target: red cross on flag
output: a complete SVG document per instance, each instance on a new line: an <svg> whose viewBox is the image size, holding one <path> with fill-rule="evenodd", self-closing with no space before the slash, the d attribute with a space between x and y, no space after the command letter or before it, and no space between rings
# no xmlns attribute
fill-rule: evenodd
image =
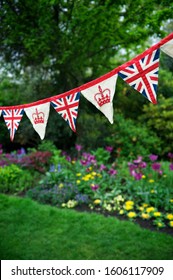
<svg viewBox="0 0 173 280"><path fill-rule="evenodd" d="M142 58L136 59L136 61L130 65L126 67L122 68L122 69L118 74L123 80L144 96L155 105L157 102L157 96L156 96L158 81L159 61L160 49L157 49L153 51L152 50Z"/></svg>
<svg viewBox="0 0 173 280"><path fill-rule="evenodd" d="M23 109L5 109L7 110L3 110L2 112L3 118L4 116L4 120L6 124L6 125L10 132L10 137L11 141L13 141L15 133L17 130L20 122L23 115Z"/></svg>

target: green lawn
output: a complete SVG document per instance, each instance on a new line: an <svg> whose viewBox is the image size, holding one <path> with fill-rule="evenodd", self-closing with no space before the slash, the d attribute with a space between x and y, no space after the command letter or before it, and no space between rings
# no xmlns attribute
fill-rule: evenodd
<svg viewBox="0 0 173 280"><path fill-rule="evenodd" d="M145 229L141 229L139 226L128 221L120 221L111 217L107 218L98 214L84 213L80 213L73 210L59 209L50 206L46 206L25 198L11 197L4 195L0 195L0 253L1 259L14 259L23 260L27 259L68 260L92 260L98 260L100 259L111 260L115 259L120 260L163 259L173 259L173 238L169 235L157 232L151 232Z"/></svg>

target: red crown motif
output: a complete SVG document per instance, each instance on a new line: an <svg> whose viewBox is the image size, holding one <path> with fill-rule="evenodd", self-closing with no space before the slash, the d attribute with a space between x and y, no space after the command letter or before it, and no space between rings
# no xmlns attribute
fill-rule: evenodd
<svg viewBox="0 0 173 280"><path fill-rule="evenodd" d="M38 111L36 107L36 112L32 114L32 118L33 118L35 124L45 123L44 122L44 116L45 116L43 112L38 113Z"/></svg>
<svg viewBox="0 0 173 280"><path fill-rule="evenodd" d="M110 97L111 93L110 89L106 88L107 89L102 90L101 86L98 86L99 92L94 95L94 98L96 102L97 102L100 107L107 103L110 103Z"/></svg>

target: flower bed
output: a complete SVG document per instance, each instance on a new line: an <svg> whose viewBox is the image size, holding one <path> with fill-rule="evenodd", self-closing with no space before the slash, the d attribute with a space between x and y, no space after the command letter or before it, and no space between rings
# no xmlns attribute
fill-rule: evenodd
<svg viewBox="0 0 173 280"><path fill-rule="evenodd" d="M0 162L0 177L1 181L9 183L8 189L2 184L0 192L13 190L13 193L18 193L25 190L26 195L41 202L64 208L86 208L92 211L102 212L127 218L134 221L141 219L143 221L149 221L154 226L158 228L173 228L173 154L169 152L167 160L159 161L158 155L147 155L145 158L139 155L136 159L132 159L127 162L125 158L122 158L120 153L117 155L111 147L99 148L95 151L87 152L83 150L82 146L76 144L76 150L72 157L66 152L59 151L53 146L47 145L43 146L39 149L34 151L32 150L27 153L23 150L10 154L6 154L1 151ZM16 185L17 180L22 177L22 172L31 172L33 180L29 187L27 182L27 188L24 186L20 188ZM10 168L21 171L16 176L15 189L10 187L13 183L13 172L9 172ZM37 173L37 180L34 180L35 173ZM18 165L18 169L16 169L14 165Z"/></svg>

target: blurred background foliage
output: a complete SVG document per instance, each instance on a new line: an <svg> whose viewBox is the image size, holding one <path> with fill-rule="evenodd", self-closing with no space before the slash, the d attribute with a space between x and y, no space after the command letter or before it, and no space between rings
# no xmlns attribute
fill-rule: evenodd
<svg viewBox="0 0 173 280"><path fill-rule="evenodd" d="M173 31L173 1L164 0L160 1L140 0L119 0L115 1L109 0L79 0L16 0L0 0L0 106L29 103L58 94L79 86L108 72L132 58ZM115 150L119 149L124 156L148 152L162 152L163 156L168 150L173 152L173 134L172 130L173 122L173 59L161 52L159 76L158 99L158 105L153 105L140 94L118 78L114 102L114 125L110 124L104 116L91 104L81 96L79 108L79 116L77 120L77 134L73 133L64 120L51 108L45 139L51 140L60 149L70 149L76 143L81 143L87 149L108 145L112 145ZM0 141L6 150L12 150L19 146L30 147L37 147L41 140L24 114L13 143L9 139L9 134L1 115L0 130Z"/></svg>

